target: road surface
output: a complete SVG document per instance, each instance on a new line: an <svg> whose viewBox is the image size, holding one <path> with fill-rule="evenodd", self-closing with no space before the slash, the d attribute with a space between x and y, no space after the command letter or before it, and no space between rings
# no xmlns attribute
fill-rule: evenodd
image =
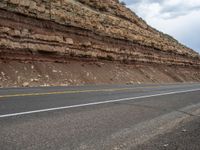
<svg viewBox="0 0 200 150"><path fill-rule="evenodd" d="M146 148L145 143L151 142L155 138L172 130L181 124L192 118L198 119L200 112L200 83L189 83L187 84L171 84L155 85L151 84L141 85L108 85L90 86L68 87L54 87L32 88L12 88L0 89L0 146L2 150L19 149L53 149L51 150L59 149L68 150L79 149L92 150L129 149ZM156 147L150 146L152 150ZM164 147L169 146L164 144Z"/></svg>

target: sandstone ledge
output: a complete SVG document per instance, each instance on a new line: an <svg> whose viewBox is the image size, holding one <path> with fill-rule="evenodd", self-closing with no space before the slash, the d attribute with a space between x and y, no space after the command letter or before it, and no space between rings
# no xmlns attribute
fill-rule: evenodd
<svg viewBox="0 0 200 150"><path fill-rule="evenodd" d="M191 66L199 66L200 63L198 55L195 56L184 53L179 54L172 50L170 51L163 51L154 47L146 46L140 44L136 42L132 42L127 40L121 40L116 38L112 38L108 36L101 36L89 30L78 27L71 26L61 25L57 23L46 20L42 20L30 17L24 16L3 10L0 10L0 54L1 52L0 58L3 59L13 58L16 54L16 58L20 59L17 55L28 59L27 54L32 56L32 60L40 53L46 53L60 56L68 58L69 57L75 57L97 59L102 59L115 61L128 62L156 63L161 64Z"/></svg>
<svg viewBox="0 0 200 150"><path fill-rule="evenodd" d="M35 18L39 23L40 19L45 20L56 23L56 24L65 26L66 28L70 26L78 28L77 32L82 29L82 32L90 32L102 38L109 37L113 39L117 39L119 41L126 41L123 43L132 44L136 44L145 48L140 48L140 53L145 53L143 49L150 49L147 51L151 51L152 49L166 53L174 53L177 55L182 55L199 59L199 55L192 50L184 46L179 43L174 39L167 35L161 33L157 31L149 26L140 18L128 9L121 5L115 0L59 0L53 0L49 1L45 0L2 0L0 7L7 11L0 16L3 16L5 20L5 14L11 12L18 13L29 18ZM106 51L121 51L128 57L130 53L138 53L137 48L129 48L125 50L118 48L113 48L104 44L99 46ZM62 43L68 41L63 41L64 36L59 36L55 34L50 37L55 41L55 38L57 38L56 41ZM36 35L41 40L45 39L46 41L48 35ZM87 35L88 40L85 44L89 46L94 43L89 43L92 36ZM14 20L23 24L29 21L18 19ZM62 46L61 51L66 50L66 48ZM40 45L37 47L45 47L44 45ZM29 24L36 24L30 21ZM46 27L42 26L44 28L49 28L47 24ZM55 46L54 51L58 51ZM53 48L47 47L51 50ZM80 41L76 40L75 43ZM53 32L48 34L54 34ZM117 59L114 55L114 59ZM58 36L56 37L52 37L53 36ZM49 27L53 28L52 26Z"/></svg>

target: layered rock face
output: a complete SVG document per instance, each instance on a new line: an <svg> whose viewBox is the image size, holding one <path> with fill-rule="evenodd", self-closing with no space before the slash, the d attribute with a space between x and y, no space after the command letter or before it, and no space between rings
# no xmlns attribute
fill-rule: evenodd
<svg viewBox="0 0 200 150"><path fill-rule="evenodd" d="M196 68L198 73L200 64L200 56L194 51L181 44L171 37L158 31L147 25L144 21L131 11L122 5L116 0L1 0L0 5L0 60L25 61L60 62L64 63L70 59L96 61L102 60L117 61L132 64L152 64L188 67Z"/></svg>

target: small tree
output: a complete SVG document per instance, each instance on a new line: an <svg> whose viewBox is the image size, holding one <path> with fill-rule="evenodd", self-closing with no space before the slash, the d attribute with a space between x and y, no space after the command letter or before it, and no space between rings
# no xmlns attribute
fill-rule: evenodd
<svg viewBox="0 0 200 150"><path fill-rule="evenodd" d="M126 3L123 1L120 3L124 6L126 6Z"/></svg>

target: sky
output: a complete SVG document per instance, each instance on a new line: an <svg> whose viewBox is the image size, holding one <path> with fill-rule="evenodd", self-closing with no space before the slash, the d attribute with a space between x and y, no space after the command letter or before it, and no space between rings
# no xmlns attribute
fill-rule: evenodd
<svg viewBox="0 0 200 150"><path fill-rule="evenodd" d="M119 0L125 2L127 7L134 11L137 15L143 18L148 24L157 29L172 36L178 40L178 41L200 53L200 0Z"/></svg>

